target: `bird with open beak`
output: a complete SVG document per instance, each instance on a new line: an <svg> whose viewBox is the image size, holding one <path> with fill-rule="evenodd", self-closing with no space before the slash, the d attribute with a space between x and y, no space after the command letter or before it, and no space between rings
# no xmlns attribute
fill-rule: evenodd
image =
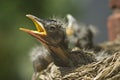
<svg viewBox="0 0 120 80"><path fill-rule="evenodd" d="M68 41L66 35L66 28L65 28L63 23L58 20L50 19L44 20L36 17L32 15L25 15L33 21L35 25L37 30L31 30L23 28L21 28L19 29L29 34L37 39L48 51L46 54L45 52L42 56L42 53L40 54L41 56L35 57L38 59L33 59L36 61L32 61L35 63L32 65L36 67L33 67L38 69L34 69L37 71L35 72L39 72L46 68L47 68L47 67L50 62L50 61L48 61L48 58L52 61L51 62L54 62L55 65L61 67L74 67L79 65L79 64L81 65L90 63L96 60L88 54L80 51L70 51L70 49L68 47ZM44 65L44 62L49 63ZM34 56L36 55L38 54L34 54ZM44 57L47 56L48 54L48 56L49 57ZM34 52L37 53L39 52ZM43 56L44 58L41 57ZM38 49L37 51L39 51ZM47 60L48 62L46 62Z"/></svg>
<svg viewBox="0 0 120 80"><path fill-rule="evenodd" d="M33 21L37 29L38 30L31 30L23 28L21 28L19 29L31 35L37 39L37 40L41 42L41 44L45 46L51 54L53 58L55 64L59 66L72 66L72 63L69 57L69 55L67 51L67 44L66 35L64 30L65 30L62 23L59 22L55 20L49 20L51 19L45 20L41 19L36 17L32 15L25 15Z"/></svg>

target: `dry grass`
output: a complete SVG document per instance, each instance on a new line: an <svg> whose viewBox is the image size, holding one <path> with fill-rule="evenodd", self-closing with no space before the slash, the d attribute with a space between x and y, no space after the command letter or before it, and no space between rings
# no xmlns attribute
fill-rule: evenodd
<svg viewBox="0 0 120 80"><path fill-rule="evenodd" d="M55 66L54 63L51 63L46 70L45 70L40 73L39 72L38 78L41 80L120 80L120 39L117 40L113 42L106 42L101 44L102 47L109 50L109 49L112 50L110 49L114 50L112 54L106 58L105 58L102 60L96 62L90 63L92 64L83 65L79 67L75 68L63 68Z"/></svg>

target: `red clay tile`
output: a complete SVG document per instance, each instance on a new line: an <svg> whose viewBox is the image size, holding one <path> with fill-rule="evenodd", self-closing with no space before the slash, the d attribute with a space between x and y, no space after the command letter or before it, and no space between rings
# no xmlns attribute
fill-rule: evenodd
<svg viewBox="0 0 120 80"><path fill-rule="evenodd" d="M120 10L120 0L110 0L109 4L110 8L115 9L115 8L119 8Z"/></svg>
<svg viewBox="0 0 120 80"><path fill-rule="evenodd" d="M107 25L108 27L109 40L111 41L115 40L119 35L120 37L120 12L119 13L118 11L114 13L110 16L109 16Z"/></svg>

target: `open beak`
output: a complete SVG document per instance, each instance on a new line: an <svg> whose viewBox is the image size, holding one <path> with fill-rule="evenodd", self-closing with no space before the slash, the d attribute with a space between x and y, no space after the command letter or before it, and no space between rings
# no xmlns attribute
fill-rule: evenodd
<svg viewBox="0 0 120 80"><path fill-rule="evenodd" d="M44 37L48 34L47 33L42 22L43 21L38 18L34 16L29 14L30 15L25 15L32 20L35 25L37 30L32 30L24 28L21 28L19 29L31 35L41 41L45 43L47 42L42 38Z"/></svg>

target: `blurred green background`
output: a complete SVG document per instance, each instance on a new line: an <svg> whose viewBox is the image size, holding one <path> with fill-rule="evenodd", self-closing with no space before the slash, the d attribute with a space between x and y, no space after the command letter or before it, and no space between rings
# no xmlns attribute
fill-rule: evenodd
<svg viewBox="0 0 120 80"><path fill-rule="evenodd" d="M33 23L29 19L24 16L27 14L32 14L39 17L43 18L47 18L51 17L55 15L56 16L62 17L66 16L66 14L70 13L77 16L77 15L81 15L78 13L82 13L82 10L80 6L76 5L76 2L73 0L1 0L0 3L0 80L31 80L32 72L33 74L32 64L30 61L29 54L30 50L37 44L39 45L39 43L34 38L23 32L18 29L21 27L26 27L24 28L34 29L34 27ZM78 4L81 5L81 3ZM76 0L78 1L80 0Z"/></svg>
<svg viewBox="0 0 120 80"><path fill-rule="evenodd" d="M104 14L99 14L100 12L99 13L101 7L97 8L97 4L105 4L103 5L99 5L103 7L105 5L106 5L105 8L108 4L108 1L106 0L99 0L102 2L98 2L98 0L60 0L18 0L1 0L0 3L0 80L31 80L31 78L33 71L32 64L30 60L29 53L31 50L36 44L39 45L39 42L32 37L25 33L19 30L20 27L26 27L24 28L34 29L34 23L33 25L32 21L25 17L26 14L32 14L38 17L43 18L48 18L54 16L56 16L64 18L68 13L71 14L78 19L82 21L82 20L93 24L97 22L94 21L100 22L100 20L104 22L103 31L105 30L105 22L104 18L106 18L105 15L103 19L101 16L102 16L107 12L105 11L104 10ZM96 19L98 15L92 13L96 13L93 11L97 11L99 15L98 19ZM93 6L92 1L97 3L95 7ZM98 23L99 24L94 24L99 26L101 26L102 23ZM92 6L94 7L90 9L90 6ZM93 14L92 16L88 14ZM95 20L92 19L95 18ZM92 20L93 22L93 23L91 22ZM87 5L90 4L89 6ZM86 18L88 19L83 19ZM101 40L102 42L102 37ZM98 10L99 8L99 12Z"/></svg>

